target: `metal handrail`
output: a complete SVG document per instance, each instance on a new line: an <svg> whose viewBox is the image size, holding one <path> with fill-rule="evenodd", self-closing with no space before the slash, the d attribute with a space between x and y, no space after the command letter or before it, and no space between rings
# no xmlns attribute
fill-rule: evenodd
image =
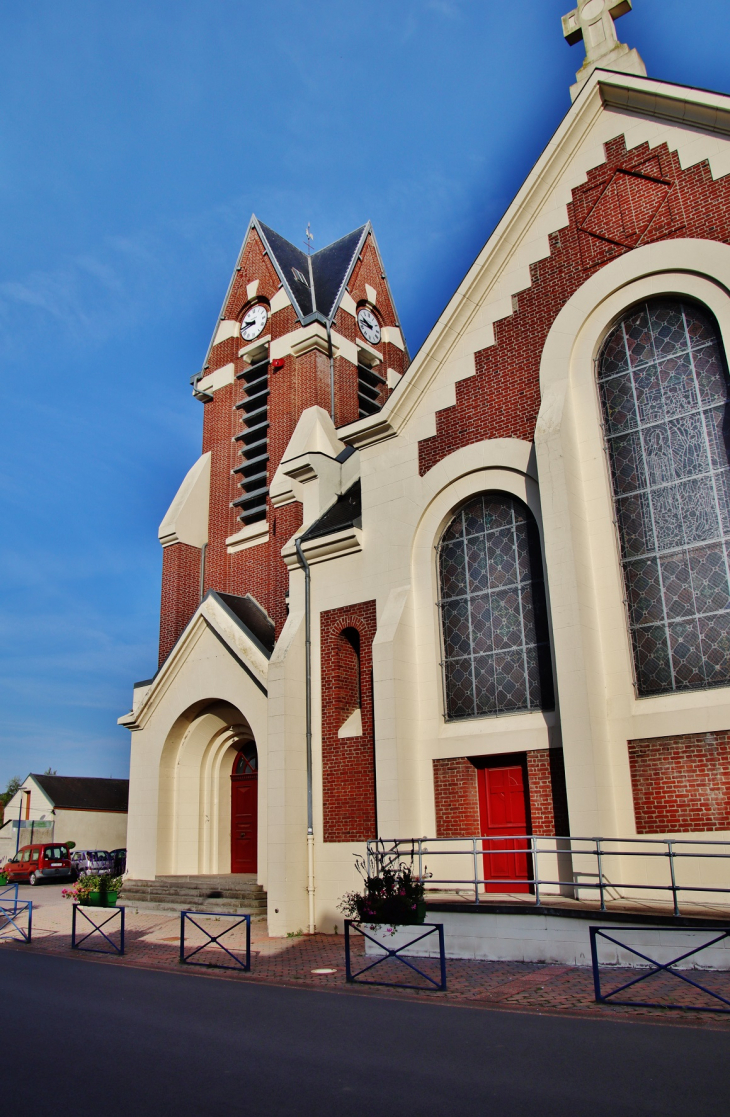
<svg viewBox="0 0 730 1117"><path fill-rule="evenodd" d="M696 883L680 884L677 878L676 861L725 859L730 870L730 841L708 839L580 837L524 834L499 836L485 835L439 838L378 839L367 842L367 872L374 877L384 867L406 861L416 866L419 878L428 880L430 889L437 885L458 885L474 891L474 904L482 903L487 886L502 885L504 892L510 892L510 880L479 875L479 857L502 852L517 852L532 859L532 870L520 883L528 883L533 890L536 905L542 905L541 889L551 887L597 890L600 901L600 911L606 911L606 890L620 892L634 890L668 893L672 898L674 916L679 914L679 892L730 895L730 871L727 887ZM631 857L663 859L669 864L669 883L657 884L640 881L619 881L607 879L604 860ZM429 870L426 859L442 857L467 857L471 870L460 877L439 877ZM570 877L540 877L539 857L549 855L570 858ZM589 857L594 858L596 882L576 878L574 858ZM706 847L723 847L726 852L706 852ZM466 848L455 849L456 844Z"/></svg>

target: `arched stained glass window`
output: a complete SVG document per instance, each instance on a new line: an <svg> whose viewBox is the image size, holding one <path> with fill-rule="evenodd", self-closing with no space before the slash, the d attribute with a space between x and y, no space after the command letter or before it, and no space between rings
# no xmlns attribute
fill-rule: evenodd
<svg viewBox="0 0 730 1117"><path fill-rule="evenodd" d="M642 696L730 684L730 489L727 370L718 330L711 314L694 304L663 297L632 308L608 336L598 361L598 375L620 541L638 694Z"/></svg>
<svg viewBox="0 0 730 1117"><path fill-rule="evenodd" d="M254 741L248 741L242 747L235 760L233 774L251 776L257 772L257 749Z"/></svg>
<svg viewBox="0 0 730 1117"><path fill-rule="evenodd" d="M552 708L554 703L545 596L539 534L532 514L522 502L505 493L483 493L473 498L457 512L443 534L438 549L446 716L453 719Z"/></svg>

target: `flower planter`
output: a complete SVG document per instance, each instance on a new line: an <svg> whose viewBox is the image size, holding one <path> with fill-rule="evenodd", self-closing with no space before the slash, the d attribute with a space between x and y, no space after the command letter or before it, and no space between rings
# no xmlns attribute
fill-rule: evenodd
<svg viewBox="0 0 730 1117"><path fill-rule="evenodd" d="M365 934L365 955L376 956L394 950L400 950L401 953L415 957L422 957L434 954L438 955L438 943L427 938L411 948L408 944L420 938L425 932L421 924L370 923L366 919L357 922Z"/></svg>
<svg viewBox="0 0 730 1117"><path fill-rule="evenodd" d="M116 907L118 894L119 893L110 891L104 894L100 892L91 892L86 898L79 901L82 906L101 907L107 907L111 908Z"/></svg>

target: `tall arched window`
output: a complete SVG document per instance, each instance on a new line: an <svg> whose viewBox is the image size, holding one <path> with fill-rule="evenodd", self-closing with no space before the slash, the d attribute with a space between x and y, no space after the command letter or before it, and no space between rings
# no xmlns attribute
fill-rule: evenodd
<svg viewBox="0 0 730 1117"><path fill-rule="evenodd" d="M609 334L598 361L598 375L620 541L638 694L647 695L730 684L730 471L728 427L728 377L717 325L706 309L671 298L659 298L632 308Z"/></svg>
<svg viewBox="0 0 730 1117"><path fill-rule="evenodd" d="M533 516L521 501L505 493L485 493L473 498L458 511L446 529L439 544L440 598L444 664L445 707L448 718L483 716L553 707L553 692L545 596L539 536Z"/></svg>

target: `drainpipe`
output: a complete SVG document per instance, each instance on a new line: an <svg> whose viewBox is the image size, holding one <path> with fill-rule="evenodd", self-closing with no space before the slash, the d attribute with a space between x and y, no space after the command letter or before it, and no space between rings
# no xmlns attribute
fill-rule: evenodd
<svg viewBox="0 0 730 1117"><path fill-rule="evenodd" d="M334 359L331 332L331 323L328 319L326 326L328 343L330 378L330 412L333 423L335 422L335 392L334 369Z"/></svg>
<svg viewBox="0 0 730 1117"><path fill-rule="evenodd" d="M202 544L201 552L199 586L199 602L203 602L205 581L206 557L207 554L208 542Z"/></svg>
<svg viewBox="0 0 730 1117"><path fill-rule="evenodd" d="M307 795L307 844L308 866L307 886L308 900L309 934L315 934L315 908L313 810L312 767L312 713L311 680L311 579L310 567L303 554L300 537L294 541L300 566L304 573L305 583L305 671L306 743Z"/></svg>

